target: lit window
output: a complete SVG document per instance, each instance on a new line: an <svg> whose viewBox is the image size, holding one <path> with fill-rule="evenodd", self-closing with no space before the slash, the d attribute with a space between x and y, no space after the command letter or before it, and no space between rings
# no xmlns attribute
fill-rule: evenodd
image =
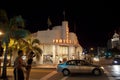
<svg viewBox="0 0 120 80"><path fill-rule="evenodd" d="M59 42L62 43L62 39L59 39Z"/></svg>

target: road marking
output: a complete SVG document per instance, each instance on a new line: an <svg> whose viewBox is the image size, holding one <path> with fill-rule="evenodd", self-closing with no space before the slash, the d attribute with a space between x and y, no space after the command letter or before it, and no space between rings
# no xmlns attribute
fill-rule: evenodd
<svg viewBox="0 0 120 80"><path fill-rule="evenodd" d="M40 79L41 80L48 80L48 78L49 78L57 73L57 71L54 71L52 72Z"/></svg>
<svg viewBox="0 0 120 80"><path fill-rule="evenodd" d="M68 77L64 77L60 80L65 80L69 77L67 76Z"/></svg>

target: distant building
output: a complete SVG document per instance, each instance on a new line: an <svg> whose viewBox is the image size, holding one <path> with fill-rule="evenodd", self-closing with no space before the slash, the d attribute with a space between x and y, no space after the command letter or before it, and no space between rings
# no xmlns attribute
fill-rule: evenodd
<svg viewBox="0 0 120 80"><path fill-rule="evenodd" d="M120 37L118 33L117 35L116 31L113 36L109 41L108 39L108 44L107 45L108 49L116 48L120 50Z"/></svg>
<svg viewBox="0 0 120 80"><path fill-rule="evenodd" d="M38 31L32 34L32 38L34 38L39 39L39 40L41 44L40 43L40 48L41 48L43 52L41 57L39 62L38 60L37 63L38 64L56 64L60 62L61 61L63 61L71 59L78 59L82 58L82 54L83 50L82 46L79 44L78 39L75 33L71 32L69 32L68 21L62 21L62 25L58 26L54 26L52 29L52 30L47 29L49 30Z"/></svg>

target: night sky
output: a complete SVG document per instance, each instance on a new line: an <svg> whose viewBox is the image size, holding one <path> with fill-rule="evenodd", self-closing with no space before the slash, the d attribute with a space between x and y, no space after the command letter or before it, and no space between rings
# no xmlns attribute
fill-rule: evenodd
<svg viewBox="0 0 120 80"><path fill-rule="evenodd" d="M25 1L19 0L7 0L9 1L3 0L3 1L1 0L0 5L0 9L5 9L7 13L9 19L13 17L13 16L22 15L22 16L25 21L26 25L26 29L30 30L31 32L35 32L39 30L45 30L48 28L47 21L49 15L52 25L49 27L51 28L54 26L61 25L61 24L64 19L63 11L65 11L65 18L69 23L69 28L71 32L75 32L78 37L79 42L84 48L88 47L101 46L106 46L108 39L110 39L116 29L117 32L120 31L120 8L118 2L110 2L99 1L101 2L95 1L90 1L78 0L75 2L72 1L74 0L47 0L31 0L33 1L27 0L29 1L23 0Z"/></svg>

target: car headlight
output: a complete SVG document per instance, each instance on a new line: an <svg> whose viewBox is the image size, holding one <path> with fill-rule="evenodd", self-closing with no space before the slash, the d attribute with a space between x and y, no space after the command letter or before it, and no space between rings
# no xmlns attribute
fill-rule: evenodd
<svg viewBox="0 0 120 80"><path fill-rule="evenodd" d="M93 58L94 61L99 61L99 58Z"/></svg>
<svg viewBox="0 0 120 80"><path fill-rule="evenodd" d="M114 61L114 63L118 63L118 61Z"/></svg>
<svg viewBox="0 0 120 80"><path fill-rule="evenodd" d="M100 68L104 70L104 67L101 66Z"/></svg>

